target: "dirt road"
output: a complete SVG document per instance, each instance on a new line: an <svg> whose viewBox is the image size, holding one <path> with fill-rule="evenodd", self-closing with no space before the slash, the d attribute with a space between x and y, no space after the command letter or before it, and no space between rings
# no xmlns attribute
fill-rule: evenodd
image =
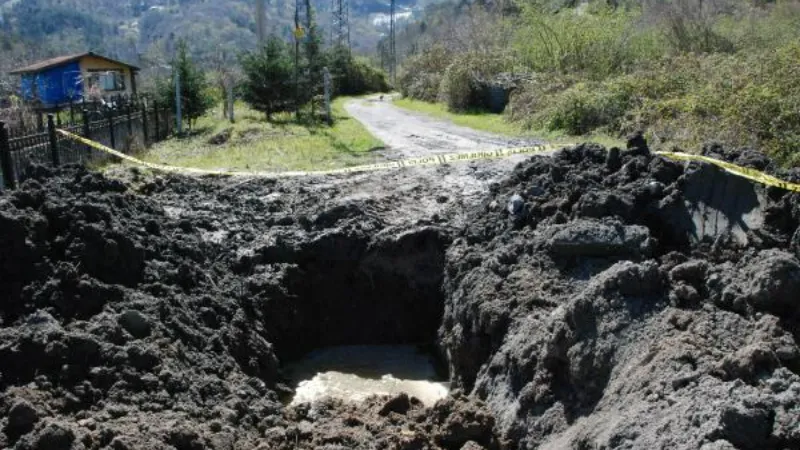
<svg viewBox="0 0 800 450"><path fill-rule="evenodd" d="M378 96L365 99L357 99L349 102L344 106L348 113L362 123L374 135L383 141L390 150L386 156L392 158L411 157L427 155L434 153L448 153L481 149L516 147L541 143L541 140L513 138L478 131L456 125L450 122L404 110L395 106L387 99L381 100Z"/></svg>

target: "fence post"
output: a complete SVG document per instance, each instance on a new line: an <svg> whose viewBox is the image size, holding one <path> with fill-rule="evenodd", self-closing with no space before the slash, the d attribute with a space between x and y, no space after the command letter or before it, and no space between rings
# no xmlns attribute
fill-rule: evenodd
<svg viewBox="0 0 800 450"><path fill-rule="evenodd" d="M37 112L37 131L39 132L43 132L44 130L44 121L43 114L41 111Z"/></svg>
<svg viewBox="0 0 800 450"><path fill-rule="evenodd" d="M115 135L114 130L114 119L113 110L109 109L107 113L108 127L109 134L110 138L110 146L112 149L116 149Z"/></svg>
<svg viewBox="0 0 800 450"><path fill-rule="evenodd" d="M47 117L47 122L49 138L50 147L52 159L53 166L56 167L60 166L60 156L58 146L58 142L54 117L53 113L49 113Z"/></svg>
<svg viewBox="0 0 800 450"><path fill-rule="evenodd" d="M2 171L5 187L12 190L15 187L14 172L11 159L10 151L9 134L5 122L0 121L0 163L2 166Z"/></svg>
<svg viewBox="0 0 800 450"><path fill-rule="evenodd" d="M132 150L134 140L133 137L133 129L132 104L128 101L126 105L127 113L127 130L128 132L127 137L124 143L124 150L129 154Z"/></svg>
<svg viewBox="0 0 800 450"><path fill-rule="evenodd" d="M154 115L155 137L154 142L158 142L160 141L159 118L158 103L156 101L154 104Z"/></svg>
<svg viewBox="0 0 800 450"><path fill-rule="evenodd" d="M141 113L142 121L143 143L144 148L148 147L149 134L148 125L147 106L147 102L145 99L142 103L142 109Z"/></svg>
<svg viewBox="0 0 800 450"><path fill-rule="evenodd" d="M87 139L91 139L90 134L90 118L88 109L84 107L82 111L82 115L83 123L82 125L83 129L83 136ZM92 151L90 146L85 145L85 151L87 160L91 160Z"/></svg>
<svg viewBox="0 0 800 450"><path fill-rule="evenodd" d="M133 104L129 103L127 105L127 119L128 131L129 137L132 137L133 131L133 125L132 123L133 119L132 114L133 110L132 105Z"/></svg>

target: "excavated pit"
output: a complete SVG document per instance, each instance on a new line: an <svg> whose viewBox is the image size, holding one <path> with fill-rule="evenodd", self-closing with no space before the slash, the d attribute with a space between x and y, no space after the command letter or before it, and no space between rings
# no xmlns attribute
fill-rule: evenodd
<svg viewBox="0 0 800 450"><path fill-rule="evenodd" d="M0 196L0 372L0 448L92 450L368 449L461 449L586 448L773 449L800 448L800 308L800 202L797 195L749 183L706 165L676 163L653 155L641 143L624 152L586 144L523 162L477 203L456 184L440 181L452 168L394 174L396 182L414 174L419 185L387 186L384 174L365 175L351 186L347 178L247 180L144 175L128 170L120 181L81 168L41 169L17 191ZM285 404L295 392L291 367L334 346L420 346L428 348L453 385L451 393L431 407L397 392L353 403L334 399ZM800 181L800 172L778 174L763 155L709 148L704 153Z"/></svg>
<svg viewBox="0 0 800 450"><path fill-rule="evenodd" d="M422 228L401 233L376 237L326 236L297 253L279 251L271 246L259 249L243 259L237 270L246 276L245 291L264 338L274 345L275 353L285 367L303 367L301 375L281 374L292 389L300 382L335 378L336 382L352 383L352 398L367 398L371 388L377 395L386 387L386 393L395 393L394 380L416 384L430 382L435 394L426 395L426 400L438 400L442 395L436 384L447 379L446 364L437 352L436 338L444 310L442 287L445 254L450 238L444 230L436 228ZM427 365L410 357L406 368L400 361L410 348L416 348L430 360ZM352 346L352 353L346 356L340 351L332 358L331 351ZM375 358L375 352L383 348L388 354L386 358ZM297 398L296 391L284 395L284 401ZM320 378L311 373L309 365L319 372ZM382 386L371 381L386 378ZM352 400L342 395L335 395L344 400ZM425 386L418 386L422 394Z"/></svg>
<svg viewBox="0 0 800 450"><path fill-rule="evenodd" d="M353 237L338 235L324 236L296 253L284 253L272 246L259 249L236 269L246 275L245 288L255 311L261 318L266 337L275 347L276 354L283 361L293 361L313 350L326 347L350 345L390 345L409 344L433 346L444 308L442 286L445 252L450 239L442 229L424 228L390 236L385 235L373 240L368 237Z"/></svg>

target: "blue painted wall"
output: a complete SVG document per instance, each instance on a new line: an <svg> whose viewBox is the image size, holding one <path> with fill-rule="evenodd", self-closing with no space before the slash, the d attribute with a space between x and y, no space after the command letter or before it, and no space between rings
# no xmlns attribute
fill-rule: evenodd
<svg viewBox="0 0 800 450"><path fill-rule="evenodd" d="M32 74L26 74L22 76L22 97L27 101L39 100L46 106L52 106L67 103L71 100L79 100L83 95L83 86L81 70L78 62L73 62Z"/></svg>

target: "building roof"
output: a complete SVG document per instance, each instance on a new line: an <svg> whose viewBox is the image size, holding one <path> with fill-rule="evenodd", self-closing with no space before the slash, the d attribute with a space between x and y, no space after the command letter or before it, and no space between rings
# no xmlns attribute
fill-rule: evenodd
<svg viewBox="0 0 800 450"><path fill-rule="evenodd" d="M79 60L85 57L93 57L105 60L109 62L121 65L126 66L133 70L139 70L138 67L91 52L87 52L83 53L57 57L35 63L31 65L13 70L9 74L23 74L39 72L50 68L59 66Z"/></svg>

